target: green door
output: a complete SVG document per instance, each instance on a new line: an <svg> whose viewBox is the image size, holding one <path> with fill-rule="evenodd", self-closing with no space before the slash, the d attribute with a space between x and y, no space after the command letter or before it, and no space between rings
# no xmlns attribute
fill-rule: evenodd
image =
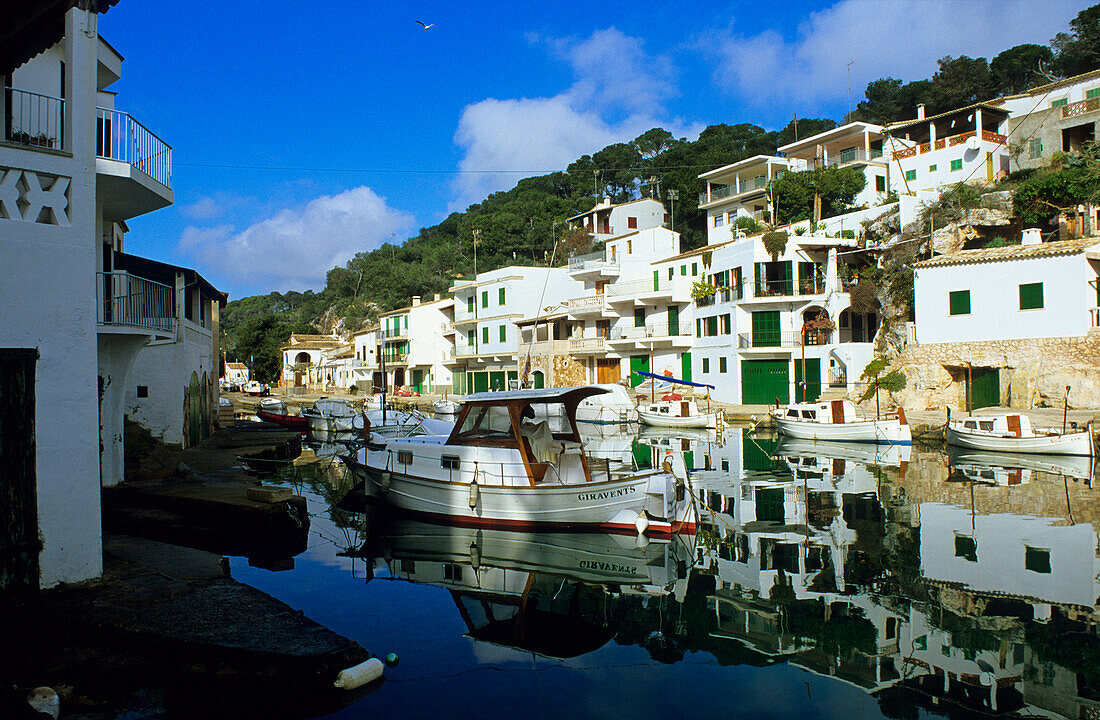
<svg viewBox="0 0 1100 720"><path fill-rule="evenodd" d="M423 370L417 369L413 369L411 372L411 383L414 390L419 393L424 393L423 384Z"/></svg>
<svg viewBox="0 0 1100 720"><path fill-rule="evenodd" d="M493 371L489 373L489 387L495 390L503 390L507 389L506 380L506 375L504 371Z"/></svg>
<svg viewBox="0 0 1100 720"><path fill-rule="evenodd" d="M533 371L531 378L534 389L540 389L544 388L545 382L545 378L543 372L539 370L535 370L537 371Z"/></svg>
<svg viewBox="0 0 1100 720"><path fill-rule="evenodd" d="M795 400L801 402L809 402L817 400L821 392L820 359L816 358L805 358L806 376L806 385L802 387L802 370L803 360L799 358L793 359L795 383Z"/></svg>
<svg viewBox="0 0 1100 720"><path fill-rule="evenodd" d="M630 381L631 387L635 387L645 381L646 378L633 374L640 371L645 372L649 372L649 359L647 355L635 355L630 357L630 368L631 372Z"/></svg>
<svg viewBox="0 0 1100 720"><path fill-rule="evenodd" d="M474 392L486 392L489 388L489 374L486 372L477 372L473 373L472 372Z"/></svg>
<svg viewBox="0 0 1100 720"><path fill-rule="evenodd" d="M638 469L648 469L652 467L652 448L646 443L636 438L632 442L632 452L635 464Z"/></svg>
<svg viewBox="0 0 1100 720"><path fill-rule="evenodd" d="M668 336L675 336L679 335L679 315L677 306L669 306L667 311L668 315Z"/></svg>
<svg viewBox="0 0 1100 720"><path fill-rule="evenodd" d="M692 379L691 352L684 352L681 356L681 379L691 381Z"/></svg>
<svg viewBox="0 0 1100 720"><path fill-rule="evenodd" d="M752 313L752 347L780 347L780 311L758 311Z"/></svg>
<svg viewBox="0 0 1100 720"><path fill-rule="evenodd" d="M741 404L755 404L771 405L778 399L780 404L787 404L789 400L789 385L788 362L784 360L742 360L742 373Z"/></svg>
<svg viewBox="0 0 1100 720"><path fill-rule="evenodd" d="M784 497L784 490L780 488L772 488L756 487L755 492L755 506L756 520L765 522L783 523L785 518Z"/></svg>
<svg viewBox="0 0 1100 720"><path fill-rule="evenodd" d="M972 384L968 378L967 382L971 404L971 409L1000 405L1000 393L999 370L995 368L973 368L971 373Z"/></svg>

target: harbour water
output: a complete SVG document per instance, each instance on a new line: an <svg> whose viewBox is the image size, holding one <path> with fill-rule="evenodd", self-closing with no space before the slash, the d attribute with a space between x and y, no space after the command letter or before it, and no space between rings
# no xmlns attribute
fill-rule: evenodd
<svg viewBox="0 0 1100 720"><path fill-rule="evenodd" d="M653 467L674 453L682 456L702 511L699 535L661 542L598 534L536 534L455 528L395 515L375 503L339 502L350 487L334 445L319 446L270 481L294 486L307 497L312 520L309 548L282 572L254 567L244 558L231 558L232 576L284 601L379 656L398 655L379 689L330 717L505 717L664 718L677 715L759 718L1100 717L1100 639L1097 634L1100 511L1089 462L1048 463L914 448L780 442L734 429L721 435L642 433L591 438L589 448L614 462Z"/></svg>

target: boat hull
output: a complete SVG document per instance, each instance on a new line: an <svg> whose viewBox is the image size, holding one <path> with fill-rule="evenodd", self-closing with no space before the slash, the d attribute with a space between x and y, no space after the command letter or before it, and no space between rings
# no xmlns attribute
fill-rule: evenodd
<svg viewBox="0 0 1100 720"><path fill-rule="evenodd" d="M948 425L945 434L947 444L966 448L996 452L1008 452L1030 454L1083 456L1093 456L1093 446L1090 429L1082 432L1055 435L1039 435L1028 437L997 436L978 432L970 432L953 424Z"/></svg>
<svg viewBox="0 0 1100 720"><path fill-rule="evenodd" d="M809 440L909 445L911 441L910 426L901 424L897 419L885 420L871 420L841 423L824 423L801 421L780 417L776 418L779 433L793 438Z"/></svg>
<svg viewBox="0 0 1100 720"><path fill-rule="evenodd" d="M642 424L654 427L679 428L702 428L713 429L717 428L717 413L708 413L683 417L650 412L638 409L639 420Z"/></svg>
<svg viewBox="0 0 1100 720"><path fill-rule="evenodd" d="M302 432L310 430L310 424L308 418L304 418L300 416L274 413L262 409L256 411L256 415L263 421L277 424L290 429Z"/></svg>
<svg viewBox="0 0 1100 720"><path fill-rule="evenodd" d="M404 511L466 527L490 527L513 530L566 531L601 531L635 535L643 532L650 537L666 537L676 533L692 534L696 531L695 508L690 499L675 501L674 479L666 473L657 472L604 482L527 486L478 484L473 491L470 484L421 477L369 467L353 458L344 457L349 469L366 483L368 494ZM655 513L657 505L662 505L665 512Z"/></svg>

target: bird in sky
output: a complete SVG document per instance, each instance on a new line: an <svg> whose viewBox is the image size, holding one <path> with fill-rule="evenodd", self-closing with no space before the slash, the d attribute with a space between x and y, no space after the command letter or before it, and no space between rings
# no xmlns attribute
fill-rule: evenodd
<svg viewBox="0 0 1100 720"><path fill-rule="evenodd" d="M425 24L424 22L417 20L416 22L426 31L431 28L435 26L435 24Z"/></svg>

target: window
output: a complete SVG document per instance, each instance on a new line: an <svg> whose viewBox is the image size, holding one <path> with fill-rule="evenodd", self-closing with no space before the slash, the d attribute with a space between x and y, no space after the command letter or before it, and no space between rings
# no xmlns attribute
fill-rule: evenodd
<svg viewBox="0 0 1100 720"><path fill-rule="evenodd" d="M696 320L696 337L702 337L702 321L699 317Z"/></svg>
<svg viewBox="0 0 1100 720"><path fill-rule="evenodd" d="M916 169L906 170L904 176L906 181L914 181L916 178Z"/></svg>
<svg viewBox="0 0 1100 720"><path fill-rule="evenodd" d="M460 460L459 456L443 455L441 457L441 467L445 469L456 470L460 468Z"/></svg>
<svg viewBox="0 0 1100 720"><path fill-rule="evenodd" d="M627 220L627 224L629 229L637 229L638 224L637 223L637 217L628 216ZM629 253L629 248L628 251Z"/></svg>
<svg viewBox="0 0 1100 720"><path fill-rule="evenodd" d="M136 389L136 396L139 398L148 398L148 386L144 385L139 385Z"/></svg>
<svg viewBox="0 0 1100 720"><path fill-rule="evenodd" d="M698 270L697 263L693 262L691 266L691 275L694 277L698 275Z"/></svg>
<svg viewBox="0 0 1100 720"><path fill-rule="evenodd" d="M499 325L499 342L506 342L506 325Z"/></svg>
<svg viewBox="0 0 1100 720"><path fill-rule="evenodd" d="M719 373L727 373L727 357L723 356L719 358Z"/></svg>
<svg viewBox="0 0 1100 720"><path fill-rule="evenodd" d="M489 330L488 326L482 327L482 344L489 344Z"/></svg>
<svg viewBox="0 0 1100 720"><path fill-rule="evenodd" d="M467 334L467 347L474 347L476 339L476 328Z"/></svg>
<svg viewBox="0 0 1100 720"><path fill-rule="evenodd" d="M1050 555L1050 549L1034 548L1029 546L1025 546L1025 568L1030 571L1038 573L1047 574L1051 574Z"/></svg>
<svg viewBox="0 0 1100 720"><path fill-rule="evenodd" d="M682 276L686 276L687 274L687 268L686 264L680 266L680 275Z"/></svg>
<svg viewBox="0 0 1100 720"><path fill-rule="evenodd" d="M488 308L488 292L483 290L482 294L482 298L481 307L484 308Z"/></svg>
<svg viewBox="0 0 1100 720"><path fill-rule="evenodd" d="M1019 310L1038 309L1044 308L1043 294L1043 283L1019 284Z"/></svg>
<svg viewBox="0 0 1100 720"><path fill-rule="evenodd" d="M962 168L962 158L956 159L950 161L950 171L954 172L955 171L960 171Z"/></svg>
<svg viewBox="0 0 1100 720"><path fill-rule="evenodd" d="M1066 106L1068 102L1068 98L1062 98L1055 100L1051 101L1051 107L1053 108L1055 107Z"/></svg>
<svg viewBox="0 0 1100 720"><path fill-rule="evenodd" d="M968 315L971 311L969 290L953 291L949 292L949 315Z"/></svg>
<svg viewBox="0 0 1100 720"><path fill-rule="evenodd" d="M1098 88L1093 88L1086 91L1085 96L1086 99L1091 99L1100 97L1100 87L1096 87Z"/></svg>
<svg viewBox="0 0 1100 720"><path fill-rule="evenodd" d="M467 310L468 314L473 315L475 311L475 298L471 295L467 300Z"/></svg>
<svg viewBox="0 0 1100 720"><path fill-rule="evenodd" d="M886 180L885 176L877 175L875 176L876 192L885 192L886 188Z"/></svg>
<svg viewBox="0 0 1100 720"><path fill-rule="evenodd" d="M706 335L709 337L718 336L718 316L711 316L705 319Z"/></svg>
<svg viewBox="0 0 1100 720"><path fill-rule="evenodd" d="M720 213L715 215L713 221L714 227L723 227L725 219L724 218L724 214Z"/></svg>
<svg viewBox="0 0 1100 720"><path fill-rule="evenodd" d="M626 242L626 248L627 254L632 254L632 240L628 239Z"/></svg>
<svg viewBox="0 0 1100 720"><path fill-rule="evenodd" d="M961 558L970 562L977 562L976 551L976 539L965 535L955 535L955 557Z"/></svg>
<svg viewBox="0 0 1100 720"><path fill-rule="evenodd" d="M1042 142L1040 138L1031 138L1028 142L1029 159L1037 159L1042 157Z"/></svg>
<svg viewBox="0 0 1100 720"><path fill-rule="evenodd" d="M704 374L709 373L709 358L702 358L702 371Z"/></svg>
<svg viewBox="0 0 1100 720"><path fill-rule="evenodd" d="M937 164L933 164L929 166L929 173L935 173L937 169Z"/></svg>
<svg viewBox="0 0 1100 720"><path fill-rule="evenodd" d="M503 286L498 291L498 305L504 305L506 301L506 290Z"/></svg>
<svg viewBox="0 0 1100 720"><path fill-rule="evenodd" d="M636 308L634 311L634 327L645 327L645 312L644 308Z"/></svg>
<svg viewBox="0 0 1100 720"><path fill-rule="evenodd" d="M668 280L672 280L674 276L674 268L670 266L668 269Z"/></svg>
<svg viewBox="0 0 1100 720"><path fill-rule="evenodd" d="M730 334L731 330L731 318L730 314L723 314L721 317L721 334Z"/></svg>
<svg viewBox="0 0 1100 720"><path fill-rule="evenodd" d="M397 454L397 459L398 463L405 464L411 464L413 460L413 456L411 452L405 451L399 451Z"/></svg>
<svg viewBox="0 0 1100 720"><path fill-rule="evenodd" d="M194 320L193 311L193 291L189 290L184 290L185 308L185 318L189 320Z"/></svg>

